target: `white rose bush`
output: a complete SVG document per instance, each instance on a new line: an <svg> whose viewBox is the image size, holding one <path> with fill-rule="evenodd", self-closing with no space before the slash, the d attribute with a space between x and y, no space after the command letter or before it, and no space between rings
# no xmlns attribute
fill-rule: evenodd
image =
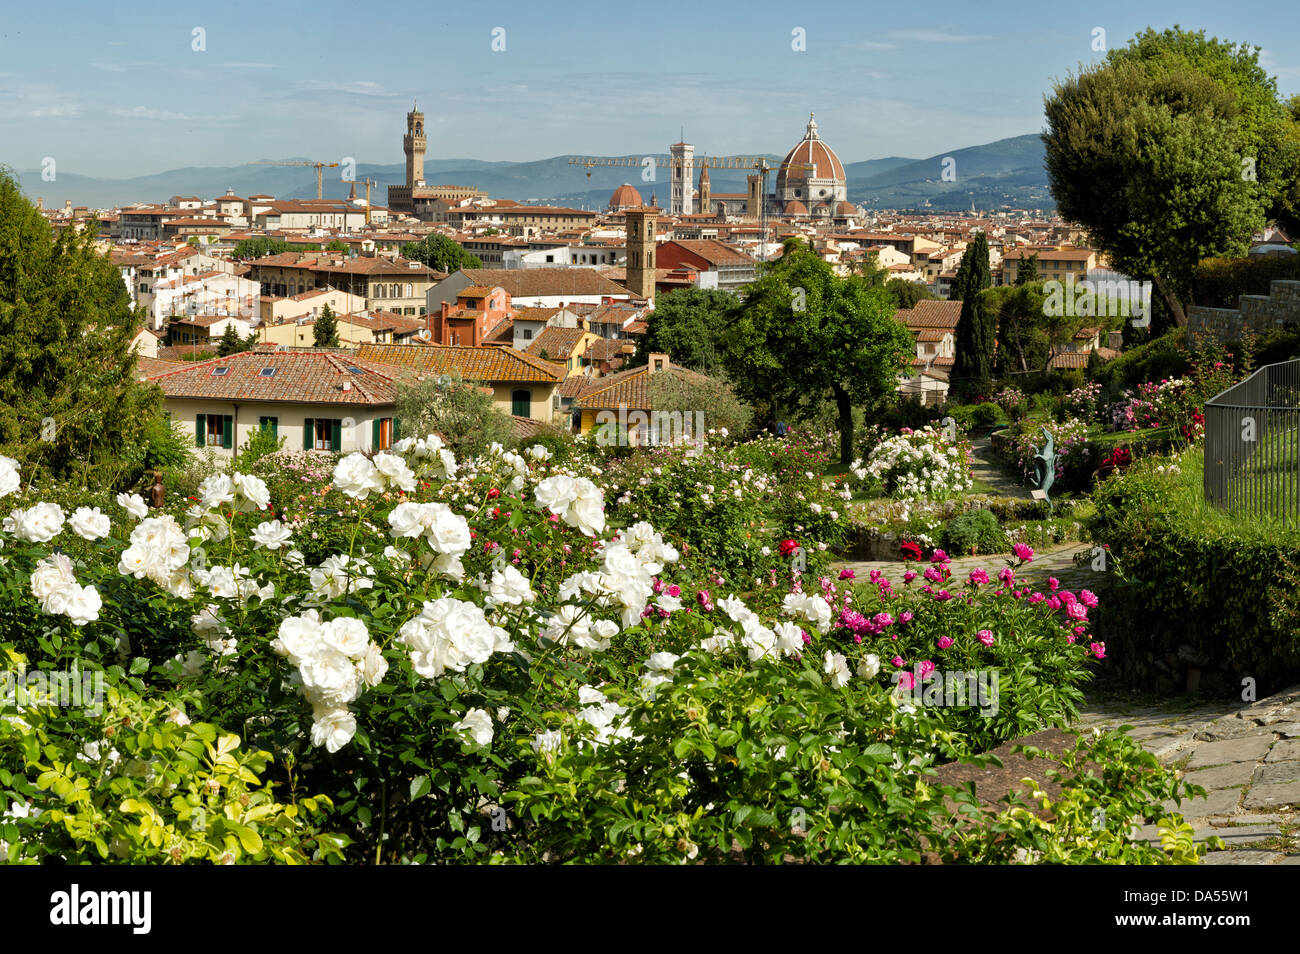
<svg viewBox="0 0 1300 954"><path fill-rule="evenodd" d="M955 582L941 559L903 588L824 573L840 524L841 490L823 484L822 442L764 437L746 444L646 451L634 457L494 445L481 457L462 461L433 434L375 453L284 467L265 457L253 473L211 474L185 503L152 510L131 493L76 507L24 496L17 464L1 457L0 665L97 673L106 687L99 710L0 698L0 802L22 806L0 821L0 845L9 863L64 859L150 863L329 863L831 861L1009 860L1018 848L1047 852L1048 834L1007 807L999 828L960 823L955 812L970 796L933 781L934 767L1070 716L1088 665L1106 654L1088 634L1092 594L1034 594L1014 582L1025 553L984 577ZM900 677L928 667L1005 668L999 717L910 705ZM1059 809L1106 807L1120 822L1069 851L1155 851L1122 839L1122 819L1156 812L1175 782L1152 773L1110 800L1081 785Z"/></svg>

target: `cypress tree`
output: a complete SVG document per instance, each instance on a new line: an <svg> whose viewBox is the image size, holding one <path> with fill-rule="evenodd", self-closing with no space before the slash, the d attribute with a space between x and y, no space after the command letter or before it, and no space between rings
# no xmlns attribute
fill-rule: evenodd
<svg viewBox="0 0 1300 954"><path fill-rule="evenodd" d="M313 332L313 338L314 346L320 348L339 348L339 339L337 322L330 306L326 304L314 325Z"/></svg>
<svg viewBox="0 0 1300 954"><path fill-rule="evenodd" d="M989 287L991 280L987 239L981 231L968 246L963 256L953 288L953 297L961 299L962 307L955 333L954 391L960 395L966 395L982 389L991 379L995 335L988 326L994 321L988 309L979 307L978 301L981 292Z"/></svg>

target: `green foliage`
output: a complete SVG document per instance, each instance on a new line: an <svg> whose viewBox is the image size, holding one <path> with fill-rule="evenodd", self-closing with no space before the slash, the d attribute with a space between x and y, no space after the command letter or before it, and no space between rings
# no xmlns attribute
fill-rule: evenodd
<svg viewBox="0 0 1300 954"><path fill-rule="evenodd" d="M1195 446L1172 461L1150 458L1135 463L1130 470L1102 481L1094 492L1097 513L1090 527L1094 541L1108 545L1114 562L1109 566L1114 592L1114 623L1134 642L1133 653L1140 658L1177 659L1178 648L1185 644L1216 665L1258 678L1261 693L1282 688L1300 673L1300 619L1294 595L1300 576L1300 533L1267 517L1246 521L1210 505L1204 498L1202 449Z"/></svg>
<svg viewBox="0 0 1300 954"><path fill-rule="evenodd" d="M732 437L738 439L745 436L750 429L753 417L753 411L737 397L733 389L725 380L671 370L652 375L647 388L650 405L658 412L681 412L694 422L696 412L702 415L703 427L707 430L726 429Z"/></svg>
<svg viewBox="0 0 1300 954"><path fill-rule="evenodd" d="M979 295L979 307L994 325L997 344L994 359L994 372L1002 376L1047 367L1053 342L1051 328L1044 314L1044 295L1041 283L1022 283L1018 281L1015 286L999 286L987 289ZM1065 333L1066 329L1062 328L1056 334ZM1073 334L1074 328L1069 328L1068 333Z"/></svg>
<svg viewBox="0 0 1300 954"><path fill-rule="evenodd" d="M253 259L295 251L295 246L285 240L268 236L259 236L242 240L236 244L233 253L234 257L240 259Z"/></svg>
<svg viewBox="0 0 1300 954"><path fill-rule="evenodd" d="M639 345L633 364L645 364L650 353L667 353L674 364L710 375L723 374L726 369L725 341L739 302L731 293L714 289L676 289L656 298L655 307L647 319L647 330Z"/></svg>
<svg viewBox="0 0 1300 954"><path fill-rule="evenodd" d="M1017 271L1015 285L1020 286L1037 283L1043 280L1039 277L1038 258L1037 252L1021 259Z"/></svg>
<svg viewBox="0 0 1300 954"><path fill-rule="evenodd" d="M938 299L924 282L914 281L898 278L888 279L885 285L886 291L890 294L894 301L896 308L903 309L913 308L918 301Z"/></svg>
<svg viewBox="0 0 1300 954"><path fill-rule="evenodd" d="M456 375L431 378L413 384L405 383L399 385L395 411L405 434L426 435L431 433L439 435L458 456L475 456L485 452L494 442L509 447L515 444L513 420L495 406L491 396L475 384Z"/></svg>
<svg viewBox="0 0 1300 954"><path fill-rule="evenodd" d="M1113 397L1122 391L1147 381L1158 381L1164 378L1182 377L1190 366L1190 357L1186 349L1186 332L1174 328L1162 336L1125 352L1105 365L1095 379L1101 383Z"/></svg>
<svg viewBox="0 0 1300 954"><path fill-rule="evenodd" d="M962 309L955 331L956 361L953 368L953 389L959 397L969 394L987 394L992 375L997 316L981 303L980 293L989 287L991 281L987 240L983 232L979 232L965 250L953 286L952 297L962 301Z"/></svg>
<svg viewBox="0 0 1300 954"><path fill-rule="evenodd" d="M247 347L239 335L233 322L228 322L219 340L216 354L220 357L224 357L247 350Z"/></svg>
<svg viewBox="0 0 1300 954"><path fill-rule="evenodd" d="M954 518L946 524L941 535L942 548L950 554L960 555L973 554L993 554L1007 552L1010 547L1006 535L992 512L984 508L965 512Z"/></svg>
<svg viewBox="0 0 1300 954"><path fill-rule="evenodd" d="M18 460L32 477L41 472L60 476L79 471L92 484L101 465L118 477L120 448L144 445L146 423L161 411L161 394L155 387L137 382L134 354L128 346L141 325L117 268L95 249L93 230L66 229L55 236L44 218L22 194L12 176L0 169L0 452Z"/></svg>
<svg viewBox="0 0 1300 954"><path fill-rule="evenodd" d="M728 340L730 377L748 398L767 398L787 407L806 400L832 398L838 412L842 462L853 458L853 406L875 404L896 389L899 372L909 367L915 346L910 333L894 319L895 305L883 288L882 272L841 278L814 250L800 240L790 239L780 260L762 268L733 324Z"/></svg>
<svg viewBox="0 0 1300 954"><path fill-rule="evenodd" d="M349 252L349 246L339 239L335 239L321 246L322 250L327 251L333 251L345 253Z"/></svg>
<svg viewBox="0 0 1300 954"><path fill-rule="evenodd" d="M256 463L264 458L282 451L287 440L287 437L277 437L270 427L263 427L253 431L238 452L238 460L240 468L245 470L253 467Z"/></svg>
<svg viewBox="0 0 1300 954"><path fill-rule="evenodd" d="M1196 304L1211 307L1236 309L1241 295L1270 295L1272 280L1300 280L1300 255L1264 256L1246 256L1234 258L1207 258L1199 263L1193 276L1191 297Z"/></svg>
<svg viewBox="0 0 1300 954"><path fill-rule="evenodd" d="M337 321L330 305L326 303L313 325L313 345L318 348L337 348L340 344Z"/></svg>
<svg viewBox="0 0 1300 954"><path fill-rule="evenodd" d="M1178 326L1186 325L1182 304L1190 293L1197 264L1208 255L1243 255L1250 237L1293 188L1300 168L1300 142L1294 135L1294 123L1277 97L1276 83L1258 63L1259 48L1212 39L1176 27L1162 32L1148 29L1124 47L1109 50L1105 61L1057 84L1045 107L1049 130L1044 136L1049 184L1061 215L1086 227L1095 246L1106 253L1119 271L1155 281Z"/></svg>
<svg viewBox="0 0 1300 954"><path fill-rule="evenodd" d="M403 244L401 248L401 256L406 259L421 262L434 270L450 274L461 269L474 269L482 267L481 260L464 249L445 235L434 233L422 240Z"/></svg>

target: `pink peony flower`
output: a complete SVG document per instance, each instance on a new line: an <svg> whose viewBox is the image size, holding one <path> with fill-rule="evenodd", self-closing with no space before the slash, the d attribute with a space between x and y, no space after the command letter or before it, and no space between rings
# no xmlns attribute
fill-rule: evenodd
<svg viewBox="0 0 1300 954"><path fill-rule="evenodd" d="M905 611L899 615L899 624L904 625L910 622L913 618L913 613L910 611Z"/></svg>
<svg viewBox="0 0 1300 954"><path fill-rule="evenodd" d="M1084 588L1080 593L1080 599L1083 604L1090 608L1095 608L1098 604L1098 599L1094 593Z"/></svg>
<svg viewBox="0 0 1300 954"><path fill-rule="evenodd" d="M989 578L985 570L981 569L973 569L969 575L969 581L971 585L977 586L989 583Z"/></svg>
<svg viewBox="0 0 1300 954"><path fill-rule="evenodd" d="M904 671L898 674L898 681L897 685L904 690L911 690L915 684L913 673Z"/></svg>
<svg viewBox="0 0 1300 954"><path fill-rule="evenodd" d="M1105 659L1105 642L1093 642L1090 646L1090 650L1097 659Z"/></svg>
<svg viewBox="0 0 1300 954"><path fill-rule="evenodd" d="M905 666L905 660L900 656L895 656L891 661L892 665L900 668Z"/></svg>
<svg viewBox="0 0 1300 954"><path fill-rule="evenodd" d="M848 568L845 568L840 572L839 577L840 580L850 580L855 579L855 574L853 570Z"/></svg>
<svg viewBox="0 0 1300 954"><path fill-rule="evenodd" d="M1012 548L1013 555L1023 562L1032 562L1034 552L1032 548L1025 544L1021 543L1015 543Z"/></svg>
<svg viewBox="0 0 1300 954"><path fill-rule="evenodd" d="M1014 581L1014 570L1009 566L1004 568L998 573L998 578L1005 586L1009 587L1013 585Z"/></svg>
<svg viewBox="0 0 1300 954"><path fill-rule="evenodd" d="M985 647L992 647L994 644L994 634L988 629L978 631L977 638Z"/></svg>
<svg viewBox="0 0 1300 954"><path fill-rule="evenodd" d="M1049 589L1052 591L1056 591L1059 586L1059 581L1054 577L1049 577L1048 581Z"/></svg>
<svg viewBox="0 0 1300 954"><path fill-rule="evenodd" d="M919 665L919 669L923 680L929 677L936 669L936 665L931 660L923 660Z"/></svg>
<svg viewBox="0 0 1300 954"><path fill-rule="evenodd" d="M905 572L904 577L905 583L909 583L916 578L917 574L913 571L909 570Z"/></svg>
<svg viewBox="0 0 1300 954"><path fill-rule="evenodd" d="M931 561L934 564L940 564L948 562L949 558L944 550L940 549L935 549L932 554Z"/></svg>
<svg viewBox="0 0 1300 954"><path fill-rule="evenodd" d="M942 650L946 649L953 645L954 641L950 636L943 636L938 639L937 644L938 648Z"/></svg>

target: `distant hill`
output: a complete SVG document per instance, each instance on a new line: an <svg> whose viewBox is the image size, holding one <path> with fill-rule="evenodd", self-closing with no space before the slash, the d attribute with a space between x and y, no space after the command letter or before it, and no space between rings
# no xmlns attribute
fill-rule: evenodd
<svg viewBox="0 0 1300 954"><path fill-rule="evenodd" d="M893 157L846 163L850 200L878 208L932 208L940 210L969 208L992 209L1002 207L1051 208L1054 204L1048 192L1040 137L1027 135L939 154L924 160ZM100 178L59 171L57 182L43 182L39 170L18 171L19 182L30 197L43 196L47 207L61 206L66 199L95 209L139 202L162 202L174 195L195 195L213 199L231 189L239 196L264 193L284 198L315 198L315 170L305 167L248 164L228 167L190 167L125 179ZM425 178L432 184L448 183L476 187L496 196L527 202L549 202L602 210L614 189L624 182L634 185L647 202L653 195L663 207L669 203L668 169L656 168L653 181L644 180L640 156L628 156L629 165L584 167L569 163L569 155L524 162L493 162L469 159L426 159ZM386 187L404 182L405 164L361 164L357 164L358 193L364 196L364 178L378 182L371 199L378 204L386 203ZM747 170L716 170L709 173L713 192L745 192ZM347 195L351 184L341 181L339 169L325 169L324 194L338 199ZM955 160L956 182L942 181L942 160L949 155ZM774 167L782 157L770 155Z"/></svg>

